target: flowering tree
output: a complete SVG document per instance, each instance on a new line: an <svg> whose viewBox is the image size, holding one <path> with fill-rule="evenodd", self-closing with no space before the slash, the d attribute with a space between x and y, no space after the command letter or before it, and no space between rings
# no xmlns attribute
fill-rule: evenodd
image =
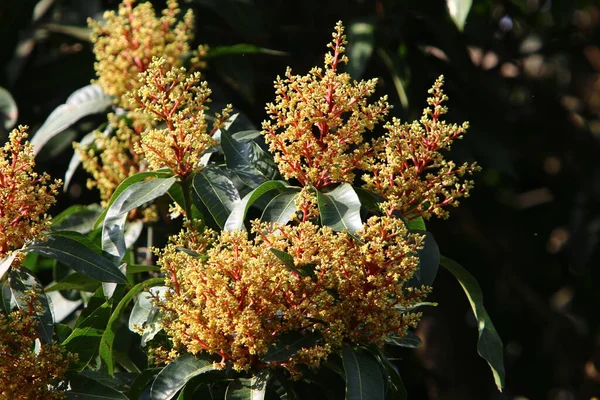
<svg viewBox="0 0 600 400"><path fill-rule="evenodd" d="M467 196L474 183L466 178L479 168L474 164L456 165L443 154L469 127L444 122L446 110L442 76L435 82L421 119L408 124L389 117L391 107L385 97L372 101L378 80L354 81L340 69L348 62L343 24L336 25L323 68L314 68L306 75L294 75L290 69L275 81L275 100L266 107L267 117L260 130L238 130L232 105L215 114L208 109L212 90L197 70L204 47L190 54L191 14L178 23L179 6L172 0L159 18L148 3L124 2L117 13L107 13L104 22L92 22L99 89L113 104L105 132L97 131L84 143L76 144L76 158L91 175L89 186L101 190L102 207L71 207L51 221L45 214L60 182L47 186L48 177L33 174L33 150L24 141L24 127L14 131L3 153L0 247L4 313L0 319L0 351L8 373L0 375L0 393L18 398L22 381L28 379L31 396L103 395L107 398L217 398L303 398L310 395L332 398L391 399L405 396L400 373L386 355L386 346L417 347L420 340L412 331L418 323L436 273L441 258L432 234L425 229L428 218L448 216L448 208ZM480 322L480 353L490 364L499 388L503 386L502 344L481 302L481 293L474 279L460 265L441 257L442 262L463 284ZM44 289L27 266L45 259L56 260L66 276ZM143 228L150 242L158 220L179 230L163 245L143 255L138 243ZM47 294L60 291L85 307L54 322ZM367 132L380 134L374 139L365 138ZM37 135L53 135L42 129Z"/></svg>

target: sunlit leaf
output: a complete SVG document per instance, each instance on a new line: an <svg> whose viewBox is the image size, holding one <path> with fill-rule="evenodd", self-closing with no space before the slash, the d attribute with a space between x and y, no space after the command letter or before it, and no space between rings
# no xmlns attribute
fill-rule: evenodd
<svg viewBox="0 0 600 400"><path fill-rule="evenodd" d="M241 199L238 191L233 183L222 170L214 166L208 166L194 176L192 187L195 201L201 200L212 216L219 227L223 227L236 202L239 202Z"/></svg>
<svg viewBox="0 0 600 400"><path fill-rule="evenodd" d="M297 212L295 202L299 195L299 191L293 190L295 191L288 191L279 194L274 197L273 198L264 209L261 219L263 221L285 225L293 216Z"/></svg>
<svg viewBox="0 0 600 400"><path fill-rule="evenodd" d="M459 30L461 31L463 30L469 13L472 5L472 0L446 0L446 2L450 16Z"/></svg>
<svg viewBox="0 0 600 400"><path fill-rule="evenodd" d="M329 226L336 231L346 231L352 233L358 230L362 229L362 221L360 215L361 204L358 196L350 184L343 183L331 192L325 193L317 191L317 198L322 225Z"/></svg>
<svg viewBox="0 0 600 400"><path fill-rule="evenodd" d="M69 96L65 104L59 106L51 113L41 127L36 132L30 142L34 147L34 152L37 154L43 147L51 139L85 116L103 112L113 103L113 97L105 94L100 86L95 84L91 84L76 91Z"/></svg>
<svg viewBox="0 0 600 400"><path fill-rule="evenodd" d="M204 373L215 370L212 361L199 359L190 354L184 354L166 366L157 376L152 385L151 392L151 396L152 400L168 400L174 397L179 390L192 378Z"/></svg>

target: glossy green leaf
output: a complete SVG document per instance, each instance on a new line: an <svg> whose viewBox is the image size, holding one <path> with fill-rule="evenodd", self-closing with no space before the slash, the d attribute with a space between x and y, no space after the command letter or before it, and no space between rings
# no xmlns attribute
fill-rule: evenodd
<svg viewBox="0 0 600 400"><path fill-rule="evenodd" d="M409 230L414 231L426 231L426 227L424 219L421 217L417 217L406 221L406 225Z"/></svg>
<svg viewBox="0 0 600 400"><path fill-rule="evenodd" d="M422 342L420 338L413 332L409 330L405 336L399 337L394 335L390 335L385 338L386 343L402 347L411 348L419 348Z"/></svg>
<svg viewBox="0 0 600 400"><path fill-rule="evenodd" d="M381 212L379 204L385 201L385 198L377 194L360 187L352 187L358 196L362 207L366 208L370 212L374 214L381 214Z"/></svg>
<svg viewBox="0 0 600 400"><path fill-rule="evenodd" d="M201 200L217 223L222 229L235 204L241 200L239 193L234 184L221 169L215 166L208 166L194 176L192 186L195 201Z"/></svg>
<svg viewBox="0 0 600 400"><path fill-rule="evenodd" d="M1 87L0 88L0 122L5 130L11 129L15 124L17 120L18 116L18 110L17 105L13 97L9 91Z"/></svg>
<svg viewBox="0 0 600 400"><path fill-rule="evenodd" d="M150 389L150 385L154 380L156 376L163 368L148 368L140 373L132 383L128 392L127 395L129 399L139 399L143 398L146 399L149 397ZM142 397L145 393L148 396Z"/></svg>
<svg viewBox="0 0 600 400"><path fill-rule="evenodd" d="M266 393L267 373L264 369L252 378L248 379L240 378L234 380L228 385L225 396L225 400L264 400Z"/></svg>
<svg viewBox="0 0 600 400"><path fill-rule="evenodd" d="M456 262L442 255L441 260L441 265L449 271L459 282L465 292L478 323L479 338L477 347L479 355L487 361L492 371L497 388L501 391L504 387L505 375L503 348L503 344L501 339L483 305L483 295L480 287L477 281L469 272Z"/></svg>
<svg viewBox="0 0 600 400"><path fill-rule="evenodd" d="M152 385L151 392L151 396L152 400L168 400L174 397L181 388L192 378L204 373L215 370L212 361L199 359L190 354L184 354L165 367L157 376Z"/></svg>
<svg viewBox="0 0 600 400"><path fill-rule="evenodd" d="M95 223L94 228L95 229L105 220L106 214L114 202L120 197L121 193L134 184L147 179L152 178L169 178L173 176L172 171L168 170L159 170L157 171L142 172L129 177L122 182L121 182L109 200L105 210L98 218Z"/></svg>
<svg viewBox="0 0 600 400"><path fill-rule="evenodd" d="M349 60L346 70L355 81L361 79L373 52L373 45L375 37L375 25L372 21L365 19L365 20L354 22L349 25L347 29L347 38L348 42L347 49L347 53Z"/></svg>
<svg viewBox="0 0 600 400"><path fill-rule="evenodd" d="M472 0L446 0L447 5L449 13L456 26L461 31L463 30L469 13L472 5Z"/></svg>
<svg viewBox="0 0 600 400"><path fill-rule="evenodd" d="M102 249L114 257L114 263L118 263L124 257L126 250L126 245L124 235L124 228L128 212L165 194L176 181L176 177L158 178L148 181L137 182L123 190L108 209L103 223L102 232Z"/></svg>
<svg viewBox="0 0 600 400"><path fill-rule="evenodd" d="M104 303L97 308L89 315L81 319L68 337L62 344L67 351L78 354L78 359L76 366L76 370L83 370L96 355L102 334L110 317L111 309L111 301Z"/></svg>
<svg viewBox="0 0 600 400"><path fill-rule="evenodd" d="M46 143L55 136L63 131L80 119L88 115L104 112L113 103L113 97L105 94L100 86L95 84L91 84L76 91L69 96L65 104L59 106L51 113L41 127L36 132L31 141L36 155Z"/></svg>
<svg viewBox="0 0 600 400"><path fill-rule="evenodd" d="M271 247L270 251L276 255L283 263L285 267L298 276L310 276L311 274L310 272L306 271L301 268L296 267L293 257L289 254L283 251Z"/></svg>
<svg viewBox="0 0 600 400"><path fill-rule="evenodd" d="M418 251L419 261L419 267L412 279L408 283L409 286L418 286L425 285L430 286L433 284L439 268L440 258L441 257L438 245L433 236L430 232L422 232L425 236L424 244L423 248Z"/></svg>
<svg viewBox="0 0 600 400"><path fill-rule="evenodd" d="M91 243L88 238L75 232L54 232L47 235L47 240L35 242L26 247L24 251L40 254L55 259L64 264L70 267L77 272L87 275L102 282L126 283L126 278L113 263L95 251L96 246Z"/></svg>
<svg viewBox="0 0 600 400"><path fill-rule="evenodd" d="M314 333L288 332L279 336L276 342L272 345L269 348L262 358L264 361L273 362L280 362L288 360L299 351L303 349L310 348L316 345L320 338L320 336Z"/></svg>
<svg viewBox="0 0 600 400"><path fill-rule="evenodd" d="M272 55L277 56L285 56L289 55L289 53L261 47L251 44L245 44L241 43L228 46L219 46L211 47L208 51L204 59L216 58L217 57L233 55L260 54Z"/></svg>
<svg viewBox="0 0 600 400"><path fill-rule="evenodd" d="M25 267L21 267L18 269L11 269L8 274L8 283L12 297L10 302L15 304L20 309L29 309L30 305L30 296L25 293L34 289L38 294L35 299L42 308L35 313L35 318L38 322L36 330L41 340L45 343L51 343L54 323L49 301L38 279Z"/></svg>
<svg viewBox="0 0 600 400"><path fill-rule="evenodd" d="M60 281L50 285L44 291L49 292L63 290L74 290L90 292L94 292L101 286L101 282L86 275L78 273L72 273Z"/></svg>
<svg viewBox="0 0 600 400"><path fill-rule="evenodd" d="M362 348L354 349L346 343L343 348L343 363L346 380L346 400L380 400L384 398L384 382L377 359L368 351Z"/></svg>
<svg viewBox="0 0 600 400"><path fill-rule="evenodd" d="M70 389L65 394L67 400L127 400L128 397L116 390L84 375L72 375L69 380Z"/></svg>
<svg viewBox="0 0 600 400"><path fill-rule="evenodd" d="M299 191L295 190L293 191L287 191L277 195L268 203L263 212L261 219L263 221L275 223L283 225L287 224L296 212L296 207L295 202L299 195Z"/></svg>
<svg viewBox="0 0 600 400"><path fill-rule="evenodd" d="M82 234L86 234L94 229L95 222L104 209L97 204L85 205L75 205L71 206L53 218L52 221L51 230L56 231L64 231L62 230L74 231Z"/></svg>
<svg viewBox="0 0 600 400"><path fill-rule="evenodd" d="M244 230L244 220L249 209L260 197L269 192L274 191L280 191L290 187L285 181L267 181L256 188L235 204L225 224L224 229L228 231L240 230Z"/></svg>
<svg viewBox="0 0 600 400"><path fill-rule="evenodd" d="M19 251L13 251L13 252L7 255L3 258L0 261L0 280L2 280L2 278L5 274L10 268L15 259L20 253Z"/></svg>
<svg viewBox="0 0 600 400"><path fill-rule="evenodd" d="M352 233L358 230L362 229L362 221L360 215L361 204L358 196L351 185L343 183L331 192L325 193L317 191L317 198L322 225L329 226L336 231L346 231Z"/></svg>
<svg viewBox="0 0 600 400"><path fill-rule="evenodd" d="M121 300L117 305L115 309L107 323L106 328L103 333L101 338L99 350L101 359L103 360L106 366L108 374L112 375L114 372L114 360L113 349L117 326L120 317L125 308L126 308L136 295L151 287L164 284L164 278L150 278L134 286Z"/></svg>
<svg viewBox="0 0 600 400"><path fill-rule="evenodd" d="M380 364L385 370L384 374L387 376L388 384L385 398L391 400L406 400L408 397L407 391L402 380L398 370L392 363L384 353L380 347L372 346L374 356L377 358Z"/></svg>
<svg viewBox="0 0 600 400"><path fill-rule="evenodd" d="M139 293L135 298L135 303L129 317L128 326L131 332L139 333L139 329L142 329L142 333L141 346L144 347L148 341L152 340L158 332L162 331L161 316L161 308L153 304L152 299L154 295L164 299L164 295L169 289L165 286L156 286L151 288L148 292Z"/></svg>
<svg viewBox="0 0 600 400"><path fill-rule="evenodd" d="M265 182L275 178L278 170L271 156L261 148L254 142L241 142L233 138L230 133L225 130L221 132L221 145L226 159L227 167L231 170L245 183L253 189Z"/></svg>

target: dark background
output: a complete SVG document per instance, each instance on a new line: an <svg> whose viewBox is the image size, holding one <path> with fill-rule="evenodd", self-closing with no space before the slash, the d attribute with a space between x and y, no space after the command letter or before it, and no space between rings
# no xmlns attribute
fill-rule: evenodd
<svg viewBox="0 0 600 400"><path fill-rule="evenodd" d="M394 106L392 114L404 120L420 117L428 89L438 75L445 74L451 122L471 121L466 138L453 146L452 157L460 162L476 160L484 169L475 176L476 188L447 221L431 221L427 226L435 235L443 254L458 261L476 277L482 286L486 307L504 342L507 374L505 393L497 393L487 364L476 354L477 326L459 284L448 273L440 270L431 299L440 305L426 311L418 331L425 343L418 351L402 353L401 372L411 399L589 399L600 394L600 309L598 236L600 227L600 5L598 1L519 0L509 1L475 0L462 33L451 20L444 1L307 0L300 2L277 0L193 0L183 5L196 10L198 43L214 46L247 43L288 53L288 55L248 54L211 59L205 75L215 93L215 102L231 102L258 126L265 117L264 104L274 99L273 79L289 65L295 73L304 74L313 66L320 65L336 21L342 20L348 28L359 22L374 27L374 35L358 38L373 54L350 67L355 77L379 77L378 95L388 94ZM87 16L100 17L102 10L116 8L118 2L107 0L1 0L0 13L0 85L11 92L19 107L18 123L30 125L33 132L56 106L94 77L93 56L85 29ZM97 127L104 117L88 117L59 137L40 156L38 165L56 177L63 177L72 153L70 142ZM78 172L68 193L62 194L54 213L72 204L97 201L97 193L85 190L85 173ZM403 102L394 81L400 83L406 94ZM42 13L34 20L36 6ZM157 10L165 3L156 1Z"/></svg>

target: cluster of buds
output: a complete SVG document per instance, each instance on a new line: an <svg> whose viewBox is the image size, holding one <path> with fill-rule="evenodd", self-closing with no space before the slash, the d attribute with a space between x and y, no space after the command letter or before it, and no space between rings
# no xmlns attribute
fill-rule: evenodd
<svg viewBox="0 0 600 400"><path fill-rule="evenodd" d="M34 171L35 164L33 148L26 140L27 134L25 126L20 126L10 133L7 143L0 150L0 259L12 251L20 248L27 242L41 237L50 224L50 220L45 212L54 204L58 187L62 184L59 180L49 183L50 177L45 173L40 175Z"/></svg>
<svg viewBox="0 0 600 400"><path fill-rule="evenodd" d="M423 299L427 288L410 288L405 285L418 266L417 250L422 247L422 236L408 232L401 220L387 217L372 217L365 224L363 229L354 236L344 232L335 232L307 221L293 226L275 226L254 221L252 231L254 239L242 231L215 233L209 230L198 232L190 228L174 238L163 250L158 250L159 262L171 290L164 301L158 303L164 312L163 326L172 339L175 346L194 354L202 352L219 355L221 368L229 363L237 370L282 366L293 372L297 364L316 366L332 352L338 352L344 342L364 342L381 344L386 335L394 333L401 336L419 320L419 314L405 311ZM315 345L301 350L290 359L282 362L267 362L262 357L281 335L290 332L302 332L316 335L320 338ZM287 261L282 260L281 255L286 253Z"/></svg>
<svg viewBox="0 0 600 400"><path fill-rule="evenodd" d="M63 399L66 386L63 379L71 363L76 362L76 357L70 353L66 353L60 345L42 343L36 330L37 320L35 316L40 312L40 305L35 292L26 292L23 301L24 306L20 309L11 312L7 315L0 312L0 397L4 399Z"/></svg>

